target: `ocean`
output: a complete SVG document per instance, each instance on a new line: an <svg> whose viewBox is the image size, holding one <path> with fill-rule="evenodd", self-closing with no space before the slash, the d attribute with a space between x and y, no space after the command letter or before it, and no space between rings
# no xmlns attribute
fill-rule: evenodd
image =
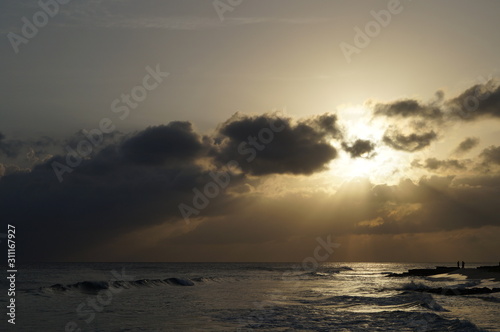
<svg viewBox="0 0 500 332"><path fill-rule="evenodd" d="M430 263L417 264L391 263L345 263L322 263L308 270L296 263L64 263L36 264L20 266L16 278L16 308L15 325L7 323L8 316L4 313L0 329L4 331L500 331L500 294L449 296L415 291L427 287L500 287L491 280L466 280L457 276L437 278L423 277L388 278L389 273L406 271L413 268L433 268L437 265L453 266L457 263L440 264ZM9 286L4 277L0 285L3 293ZM3 295L0 300L5 312L8 302ZM479 263L468 267L489 264Z"/></svg>

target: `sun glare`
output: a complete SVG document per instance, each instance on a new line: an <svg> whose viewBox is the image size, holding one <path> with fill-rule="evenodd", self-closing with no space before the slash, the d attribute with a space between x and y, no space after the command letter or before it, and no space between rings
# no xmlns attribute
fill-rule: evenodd
<svg viewBox="0 0 500 332"><path fill-rule="evenodd" d="M345 124L345 142L347 145L352 144L357 140L366 140L375 144L373 152L354 157L339 145L339 157L330 163L330 173L344 181L349 181L356 178L367 178L374 183L397 183L403 175L401 170L407 161L402 154L387 147L383 144L382 139L388 124L382 122L373 120L370 111L363 106L349 106L339 109L339 116Z"/></svg>

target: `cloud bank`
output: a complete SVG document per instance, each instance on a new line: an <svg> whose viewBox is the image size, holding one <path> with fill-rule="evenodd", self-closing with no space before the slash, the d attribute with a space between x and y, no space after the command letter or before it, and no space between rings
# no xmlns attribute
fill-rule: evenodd
<svg viewBox="0 0 500 332"><path fill-rule="evenodd" d="M12 140L0 135L0 208L2 219L16 226L23 238L17 254L24 260L122 259L125 252L140 260L153 255L158 259L175 260L174 253L182 252L186 260L207 257L230 257L231 249L281 247L286 250L326 233L342 237L374 236L387 238L417 234L450 234L456 232L481 233L485 228L498 229L500 209L500 146L483 146L480 139L466 132L448 149L453 157L419 155L445 134L444 118L466 123L496 116L496 89L481 100L476 114L464 119L444 108L463 97L426 103L414 100L404 100L373 107L373 117L387 119L387 127L380 138L346 140L348 128L335 114L325 114L299 119L277 113L254 115L236 114L222 123L212 133L201 133L189 122L175 121L129 134L118 134L107 137L101 147L88 156L59 182L52 166L54 162L65 163L64 145L73 145L86 136L78 134L65 140L47 138L40 140ZM429 172L424 176L412 179L404 177L395 185L346 178L333 188L327 187L329 172L334 171L340 158L362 159L355 162L370 162L383 152L393 158L403 152L410 159L404 172ZM222 173L227 175L228 181L193 218L192 223L186 224L179 210L179 203L191 204L204 187ZM28 146L38 152L55 152L47 158L39 158L25 169L7 162L16 160ZM461 154L474 152L475 147L479 151L474 159L457 159ZM347 153L339 157L339 149ZM262 251L260 259L268 258Z"/></svg>

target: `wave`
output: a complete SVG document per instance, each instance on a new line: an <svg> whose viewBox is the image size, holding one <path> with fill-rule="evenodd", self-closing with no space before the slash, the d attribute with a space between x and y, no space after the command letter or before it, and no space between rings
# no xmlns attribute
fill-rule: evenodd
<svg viewBox="0 0 500 332"><path fill-rule="evenodd" d="M353 271L354 269L348 266L342 266L338 267L330 267L320 268L319 270L326 273L339 273L343 271Z"/></svg>
<svg viewBox="0 0 500 332"><path fill-rule="evenodd" d="M436 288L432 287L420 282L416 282L412 281L409 283L404 284L402 288L399 289L401 290L431 290ZM459 288L463 289L477 286L477 285L481 284L481 280L472 280L461 284L449 285L448 289L449 288Z"/></svg>
<svg viewBox="0 0 500 332"><path fill-rule="evenodd" d="M418 310L424 309L439 312L446 312L448 311L436 302L432 295L427 293L404 292L393 296L383 297L357 296L345 295L329 297L321 299L307 300L300 300L300 304L310 304L334 307L337 310L347 310L364 311L366 307L370 312L381 311L393 311L407 309L413 309Z"/></svg>
<svg viewBox="0 0 500 332"><path fill-rule="evenodd" d="M403 285L402 290L403 290L432 293L442 295L465 295L484 294L495 293L500 292L500 288L491 288L483 287L481 288L473 287L481 283L477 281L470 281L462 284L452 285L445 287L431 287L422 283L416 283L412 281L412 282Z"/></svg>
<svg viewBox="0 0 500 332"><path fill-rule="evenodd" d="M407 283L403 285L400 289L401 290L409 290L416 291L425 290L429 290L433 288L431 287L419 282L416 283L412 281L409 283Z"/></svg>
<svg viewBox="0 0 500 332"><path fill-rule="evenodd" d="M336 311L332 313L330 307L304 306L300 308L300 315L297 314L297 305L280 305L257 310L253 309L233 309L218 315L217 319L224 322L235 322L239 324L241 330L283 330L334 331L450 331L476 332L483 331L472 323L466 320L449 319L433 312L426 312L399 310L389 311Z"/></svg>
<svg viewBox="0 0 500 332"><path fill-rule="evenodd" d="M126 289L142 287L153 287L169 285L174 286L194 286L195 284L193 280L187 279L177 278L160 279L141 279L133 281L125 281L121 280L113 281L83 281L68 285L56 284L46 287L39 288L39 292L46 293L57 293L71 291L79 291L83 293L95 294L99 292L110 288L121 289ZM197 280L197 282L204 282L201 280Z"/></svg>
<svg viewBox="0 0 500 332"><path fill-rule="evenodd" d="M224 278L218 277L194 277L196 278L192 278L189 280L199 283L218 283L229 282L237 280L236 278L232 278L228 277Z"/></svg>
<svg viewBox="0 0 500 332"><path fill-rule="evenodd" d="M330 267L322 268L320 267L316 269L288 269L288 273L286 275L288 278L311 279L311 277L320 278L331 278L333 275L338 274L344 271L349 271L354 270L347 266L342 266L340 267Z"/></svg>
<svg viewBox="0 0 500 332"><path fill-rule="evenodd" d="M308 272L302 273L295 275L295 279L296 278L300 280L306 280L314 278L323 279L328 279L332 277L332 275L328 273L317 272L311 271L313 272Z"/></svg>

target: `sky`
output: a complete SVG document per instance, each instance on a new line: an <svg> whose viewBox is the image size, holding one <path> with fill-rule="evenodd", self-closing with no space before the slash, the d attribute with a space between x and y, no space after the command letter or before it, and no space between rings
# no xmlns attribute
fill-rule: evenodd
<svg viewBox="0 0 500 332"><path fill-rule="evenodd" d="M372 261L433 262L455 261L498 262L500 258L500 166L499 1L440 1L214 0L141 1L94 0L88 1L0 1L0 99L0 232L6 233L7 223L17 226L19 259L34 261L300 261L312 255L318 238L329 238L338 245L330 261Z"/></svg>

